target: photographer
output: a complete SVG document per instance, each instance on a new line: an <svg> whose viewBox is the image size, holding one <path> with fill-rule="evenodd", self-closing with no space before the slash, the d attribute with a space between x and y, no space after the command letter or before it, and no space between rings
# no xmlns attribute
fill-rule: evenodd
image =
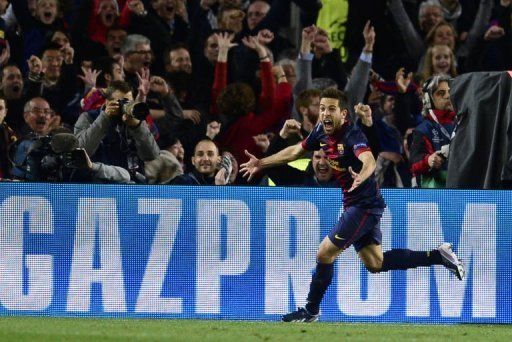
<svg viewBox="0 0 512 342"><path fill-rule="evenodd" d="M76 123L74 130L79 142L79 146L84 148L94 161L122 167L128 170L133 181L140 181L140 175L144 169L143 162L155 159L159 154L159 149L153 136L150 132L145 121L146 111L137 109L139 104L134 104L130 85L122 81L113 81L106 91L107 100L105 105L100 109L82 113Z"/></svg>
<svg viewBox="0 0 512 342"><path fill-rule="evenodd" d="M413 142L410 150L411 170L416 179L418 186L425 188L444 188L446 183L446 177L448 150L452 134L455 124L455 114L450 97L449 77L441 75L431 77L425 82L423 88L423 109L422 114L425 119L421 124L417 126L413 132Z"/></svg>

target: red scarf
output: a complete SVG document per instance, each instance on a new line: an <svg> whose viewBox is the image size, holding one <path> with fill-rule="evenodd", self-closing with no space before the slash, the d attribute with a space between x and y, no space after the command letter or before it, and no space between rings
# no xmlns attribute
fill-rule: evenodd
<svg viewBox="0 0 512 342"><path fill-rule="evenodd" d="M437 118L440 124L450 124L454 121L456 114L454 111L442 110L438 110L434 109L433 111Z"/></svg>

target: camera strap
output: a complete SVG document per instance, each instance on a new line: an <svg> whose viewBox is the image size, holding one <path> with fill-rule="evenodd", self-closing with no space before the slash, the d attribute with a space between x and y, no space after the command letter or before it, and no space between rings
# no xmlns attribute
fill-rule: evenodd
<svg viewBox="0 0 512 342"><path fill-rule="evenodd" d="M451 136L450 134L443 125L440 124L435 114L432 109L429 109L429 114L431 117L437 124L438 125L441 132L448 140L449 141L451 141Z"/></svg>

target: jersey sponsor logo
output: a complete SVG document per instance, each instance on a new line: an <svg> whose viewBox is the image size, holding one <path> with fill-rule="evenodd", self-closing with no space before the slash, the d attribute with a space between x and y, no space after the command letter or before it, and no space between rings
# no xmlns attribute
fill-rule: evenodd
<svg viewBox="0 0 512 342"><path fill-rule="evenodd" d="M334 238L338 240L341 240L342 241L346 239L341 237L337 234L335 234Z"/></svg>
<svg viewBox="0 0 512 342"><path fill-rule="evenodd" d="M328 144L321 142L320 143L320 147L326 146Z"/></svg>
<svg viewBox="0 0 512 342"><path fill-rule="evenodd" d="M328 161L329 164L331 168L337 171L343 172L347 171L345 170L347 169L339 166L339 162L335 160L329 158Z"/></svg>

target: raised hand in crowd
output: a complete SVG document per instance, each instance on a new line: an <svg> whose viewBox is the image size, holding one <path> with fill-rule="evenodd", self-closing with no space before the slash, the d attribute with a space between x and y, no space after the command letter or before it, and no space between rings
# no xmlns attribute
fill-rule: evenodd
<svg viewBox="0 0 512 342"><path fill-rule="evenodd" d="M266 153L270 145L270 140L268 134L259 134L252 137L256 145L261 151L262 153Z"/></svg>
<svg viewBox="0 0 512 342"><path fill-rule="evenodd" d="M48 131L50 132L55 129L61 127L62 122L61 121L61 116L59 115L55 115L55 113L52 114L48 122Z"/></svg>
<svg viewBox="0 0 512 342"><path fill-rule="evenodd" d="M176 6L177 4L176 11L176 15L180 16L183 20L184 22L188 24L189 23L189 19L187 10L185 2L185 0L176 0Z"/></svg>
<svg viewBox="0 0 512 342"><path fill-rule="evenodd" d="M395 80L397 87L399 93L406 93L409 86L412 81L413 77L413 73L409 72L405 78L405 70L402 66L396 73L395 76Z"/></svg>
<svg viewBox="0 0 512 342"><path fill-rule="evenodd" d="M96 87L96 84L97 78L102 71L100 70L90 69L92 68L82 66L81 69L83 73L83 75L78 75L78 76L84 83L86 89L91 89Z"/></svg>
<svg viewBox="0 0 512 342"><path fill-rule="evenodd" d="M361 120L362 124L370 128L373 124L372 111L370 106L360 103L358 103L358 104L354 106L354 110L357 115Z"/></svg>
<svg viewBox="0 0 512 342"><path fill-rule="evenodd" d="M267 29L263 29L258 32L257 37L258 42L263 45L267 45L271 43L272 42L274 38L274 34L269 30Z"/></svg>
<svg viewBox="0 0 512 342"><path fill-rule="evenodd" d="M331 53L333 49L327 33L324 29L320 28L318 28L313 42L314 46L314 52L317 57L317 58L323 56L323 55Z"/></svg>
<svg viewBox="0 0 512 342"><path fill-rule="evenodd" d="M296 120L292 119L289 119L285 121L285 122L279 133L280 137L284 139L286 139L292 136L293 134L301 138L299 139L303 139L303 137L301 131L301 123Z"/></svg>
<svg viewBox="0 0 512 342"><path fill-rule="evenodd" d="M8 41L6 39L5 41L5 46L0 55L0 67L2 67L6 65L8 63L11 56L10 51L10 46Z"/></svg>
<svg viewBox="0 0 512 342"><path fill-rule="evenodd" d="M364 29L363 30L363 34L365 42L365 45L363 49L364 52L369 53L373 52L373 49L375 41L376 34L374 28L371 24L369 20L368 20L365 25Z"/></svg>
<svg viewBox="0 0 512 342"><path fill-rule="evenodd" d="M287 80L286 75L282 66L280 65L276 65L272 67L272 73L276 81L276 83L283 83L287 82Z"/></svg>
<svg viewBox="0 0 512 342"><path fill-rule="evenodd" d="M512 2L512 0L500 0L500 5L504 7L506 7L510 6L510 5Z"/></svg>
<svg viewBox="0 0 512 342"><path fill-rule="evenodd" d="M187 110L183 110L183 118L191 121L196 125L200 123L201 119L201 113L198 111L194 109L191 109Z"/></svg>
<svg viewBox="0 0 512 342"><path fill-rule="evenodd" d="M42 62L40 58L34 55L32 55L29 59L28 61L29 73L33 75L41 75L39 74L46 72L44 71Z"/></svg>
<svg viewBox="0 0 512 342"><path fill-rule="evenodd" d="M247 47L257 52L260 61L270 61L270 59L269 55L265 46L258 41L257 37L253 36L247 36L242 39L243 44Z"/></svg>
<svg viewBox="0 0 512 342"><path fill-rule="evenodd" d="M217 39L219 52L218 53L217 61L220 62L227 62L229 49L238 45L238 44L232 42L233 38L234 38L234 34L224 33L217 33L219 34L215 34L215 35Z"/></svg>
<svg viewBox="0 0 512 342"><path fill-rule="evenodd" d="M206 130L206 136L207 136L212 140L219 134L221 127L221 123L220 123L216 121L212 121L207 125Z"/></svg>
<svg viewBox="0 0 512 342"><path fill-rule="evenodd" d="M201 0L200 3L200 7L205 10L207 10L209 9L219 1L217 0Z"/></svg>
<svg viewBox="0 0 512 342"><path fill-rule="evenodd" d="M312 24L312 26L305 27L302 31L302 35L300 51L302 55L306 54L311 53L313 43L318 30L316 26Z"/></svg>
<svg viewBox="0 0 512 342"><path fill-rule="evenodd" d="M146 101L147 94L149 93L150 89L150 72L148 68L143 68L139 73L137 70L136 74L138 81L139 85L138 88L137 101L144 102Z"/></svg>
<svg viewBox="0 0 512 342"><path fill-rule="evenodd" d="M164 97L168 95L170 91L170 89L166 81L162 77L158 76L151 76L150 79L149 83L150 91L156 93L159 97Z"/></svg>
<svg viewBox="0 0 512 342"><path fill-rule="evenodd" d="M143 2L140 0L129 0L127 4L128 9L133 13L140 16L143 16L147 14L147 12L145 9Z"/></svg>
<svg viewBox="0 0 512 342"><path fill-rule="evenodd" d="M503 28L497 25L491 25L487 30L484 35L484 40L487 41L497 40L505 35L505 32Z"/></svg>

